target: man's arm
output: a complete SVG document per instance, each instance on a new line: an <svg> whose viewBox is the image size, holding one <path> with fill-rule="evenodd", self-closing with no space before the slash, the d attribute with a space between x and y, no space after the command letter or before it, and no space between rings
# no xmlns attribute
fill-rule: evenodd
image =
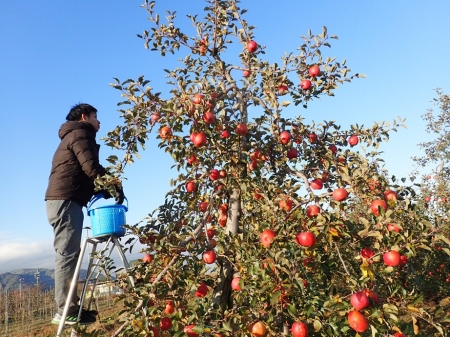
<svg viewBox="0 0 450 337"><path fill-rule="evenodd" d="M90 134L90 133L84 130L78 130L74 135L73 144L72 142L71 147L84 172L88 176L93 180L99 175L101 176L105 174L106 172L105 168L99 163L98 148L94 138Z"/></svg>

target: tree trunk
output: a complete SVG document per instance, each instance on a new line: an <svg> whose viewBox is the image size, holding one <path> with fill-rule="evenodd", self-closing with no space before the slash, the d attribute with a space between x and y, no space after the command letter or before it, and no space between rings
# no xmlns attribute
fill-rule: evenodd
<svg viewBox="0 0 450 337"><path fill-rule="evenodd" d="M220 258L218 262L220 266L219 277L219 282L215 288L213 293L212 302L213 305L218 305L223 310L225 310L232 307L233 303L232 299L231 282L234 276L235 271L232 265L227 258ZM234 235L238 233L239 229L239 223L241 208L240 190L238 188L234 188L230 196L228 215L226 230L229 235ZM224 255L228 255L226 251Z"/></svg>

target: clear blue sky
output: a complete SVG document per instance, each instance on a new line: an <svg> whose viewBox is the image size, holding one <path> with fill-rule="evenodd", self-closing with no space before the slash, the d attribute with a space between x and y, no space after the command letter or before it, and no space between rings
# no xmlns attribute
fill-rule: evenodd
<svg viewBox="0 0 450 337"><path fill-rule="evenodd" d="M163 68L176 68L175 58L163 59L156 53L146 51L136 34L150 28L146 11L140 8L141 0L113 1L24 1L0 1L0 88L1 118L0 129L2 161L0 168L0 204L4 210L0 213L0 272L21 268L53 268L52 231L46 220L44 197L53 153L59 141L57 132L71 106L79 102L88 102L98 109L101 126L98 136L102 137L119 122L116 104L121 100L119 92L109 86L114 76L122 80L145 75L158 92L166 90ZM390 143L383 147L387 168L397 175L406 175L415 166L410 158L421 150L415 145L429 138L424 131L425 125L420 117L430 106L434 88L439 87L450 93L450 43L448 39L450 4L447 0L433 1L292 1L246 0L241 7L248 8L247 21L256 26L255 39L266 47L266 58L276 62L285 52L294 51L301 42L298 36L307 34L308 28L318 34L323 26L327 26L329 33L339 36L329 53L341 60L345 58L352 71L367 74L367 79L357 80L338 89L335 97L312 102L307 110L297 109L308 120L335 120L345 128L354 123L368 125L400 116L407 119L408 129L392 135ZM130 223L136 223L163 202L170 178L176 176L176 171L171 171L172 159L159 150L153 137L143 159L129 168L124 186L130 205L127 218ZM201 14L204 1L159 0L155 8L164 15L164 9L178 10L180 24L194 34L184 13ZM101 152L102 162L111 153L104 145Z"/></svg>

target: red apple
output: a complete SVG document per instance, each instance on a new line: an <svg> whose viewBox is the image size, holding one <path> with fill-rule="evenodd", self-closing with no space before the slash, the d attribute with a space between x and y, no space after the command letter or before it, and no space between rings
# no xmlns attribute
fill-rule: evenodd
<svg viewBox="0 0 450 337"><path fill-rule="evenodd" d="M291 327L291 330L293 337L306 337L308 334L308 328L306 324L302 322L294 322Z"/></svg>
<svg viewBox="0 0 450 337"><path fill-rule="evenodd" d="M253 192L253 195L254 199L259 200L263 198L263 195L261 195L261 191L259 189L255 188Z"/></svg>
<svg viewBox="0 0 450 337"><path fill-rule="evenodd" d="M310 67L308 71L310 76L312 77L316 77L316 76L320 75L320 69L318 65L314 65Z"/></svg>
<svg viewBox="0 0 450 337"><path fill-rule="evenodd" d="M194 330L193 330L195 326L194 324L190 324L190 325L185 326L183 332L187 334L190 337L197 337L201 336L199 334L194 332Z"/></svg>
<svg viewBox="0 0 450 337"><path fill-rule="evenodd" d="M396 192L392 190L386 190L384 193L384 197L386 201L393 200L393 201L397 200L397 192Z"/></svg>
<svg viewBox="0 0 450 337"><path fill-rule="evenodd" d="M155 327L149 327L149 331L152 331L153 333L153 337L159 337L160 335L159 329Z"/></svg>
<svg viewBox="0 0 450 337"><path fill-rule="evenodd" d="M310 218L315 216L320 213L320 210L319 206L315 205L308 205L306 209L306 215Z"/></svg>
<svg viewBox="0 0 450 337"><path fill-rule="evenodd" d="M401 253L400 260L400 265L404 265L407 264L408 260L407 256L406 256L402 254Z"/></svg>
<svg viewBox="0 0 450 337"><path fill-rule="evenodd" d="M210 111L214 109L215 105L215 101L213 100L206 100L205 105L210 109L207 111Z"/></svg>
<svg viewBox="0 0 450 337"><path fill-rule="evenodd" d="M246 124L244 123L239 123L236 128L236 133L241 136L245 136L248 132L248 128Z"/></svg>
<svg viewBox="0 0 450 337"><path fill-rule="evenodd" d="M209 178L214 181L219 179L220 178L220 174L219 170L215 169L213 169L210 171Z"/></svg>
<svg viewBox="0 0 450 337"><path fill-rule="evenodd" d="M310 187L314 190L319 190L323 188L323 183L321 179L315 179L310 182Z"/></svg>
<svg viewBox="0 0 450 337"><path fill-rule="evenodd" d="M201 282L195 293L195 296L198 297L202 297L206 296L208 292L208 288L206 284Z"/></svg>
<svg viewBox="0 0 450 337"><path fill-rule="evenodd" d="M307 232L302 232L296 235L296 242L302 246L308 247L312 247L315 244L316 240L315 234L309 231L305 231Z"/></svg>
<svg viewBox="0 0 450 337"><path fill-rule="evenodd" d="M371 300L377 304L381 303L379 297L377 293L370 289L365 289L364 291L367 297Z"/></svg>
<svg viewBox="0 0 450 337"><path fill-rule="evenodd" d="M220 133L220 138L224 139L229 138L229 132L226 130L222 130Z"/></svg>
<svg viewBox="0 0 450 337"><path fill-rule="evenodd" d="M185 187L187 192L190 193L195 192L197 190L197 186L195 182L191 181L190 181L186 183Z"/></svg>
<svg viewBox="0 0 450 337"><path fill-rule="evenodd" d="M258 48L258 44L254 41L252 40L247 43L247 51L250 53L255 53Z"/></svg>
<svg viewBox="0 0 450 337"><path fill-rule="evenodd" d="M282 96L288 93L288 86L284 85L281 85L277 87L277 91L278 95Z"/></svg>
<svg viewBox="0 0 450 337"><path fill-rule="evenodd" d="M193 99L193 103L197 105L202 103L202 102L204 95L202 94L196 94Z"/></svg>
<svg viewBox="0 0 450 337"><path fill-rule="evenodd" d="M198 163L197 156L196 158L195 154L193 154L187 159L188 163L188 164L192 165L196 165Z"/></svg>
<svg viewBox="0 0 450 337"><path fill-rule="evenodd" d="M350 311L347 318L348 320L349 326L353 329L358 332L365 332L368 328L369 324L365 316L358 311Z"/></svg>
<svg viewBox="0 0 450 337"><path fill-rule="evenodd" d="M204 122L208 124L212 124L214 123L216 119L214 114L212 112L208 111L206 112L205 112L202 118Z"/></svg>
<svg viewBox="0 0 450 337"><path fill-rule="evenodd" d="M327 148L333 153L333 154L337 152L337 149L336 145L332 144Z"/></svg>
<svg viewBox="0 0 450 337"><path fill-rule="evenodd" d="M400 253L394 250L391 250L383 254L383 260L385 265L394 267L399 265L401 261L400 254Z"/></svg>
<svg viewBox="0 0 450 337"><path fill-rule="evenodd" d="M385 211L389 208L388 207L387 203L383 200L376 199L378 200L373 200L371 204L371 209L372 213L376 216L380 216L379 207L384 209Z"/></svg>
<svg viewBox="0 0 450 337"><path fill-rule="evenodd" d="M301 89L304 90L309 90L311 88L312 84L310 80L304 79L303 79L300 84Z"/></svg>
<svg viewBox="0 0 450 337"><path fill-rule="evenodd" d="M212 263L216 262L217 257L215 251L213 250L208 250L210 251L205 251L202 256L204 262L208 264L212 264Z"/></svg>
<svg viewBox="0 0 450 337"><path fill-rule="evenodd" d="M261 244L266 247L269 248L276 234L273 230L269 229L265 229L261 234L260 239Z"/></svg>
<svg viewBox="0 0 450 337"><path fill-rule="evenodd" d="M172 136L172 132L171 128L167 126L162 126L159 131L159 136L160 134L161 139L167 139L171 137Z"/></svg>
<svg viewBox="0 0 450 337"><path fill-rule="evenodd" d="M206 136L204 132L200 132L200 133L195 134L193 138L193 143L195 147L201 147L205 145L207 141L207 140Z"/></svg>
<svg viewBox="0 0 450 337"><path fill-rule="evenodd" d="M267 328L266 327L262 322L259 321L252 324L249 329L253 337L262 337L266 336L267 332Z"/></svg>
<svg viewBox="0 0 450 337"><path fill-rule="evenodd" d="M348 140L349 145L353 147L354 146L358 144L359 140L358 136L354 135L351 135Z"/></svg>
<svg viewBox="0 0 450 337"><path fill-rule="evenodd" d="M393 224L389 223L387 226L388 231L394 231L398 233L401 232L401 229L397 226Z"/></svg>
<svg viewBox="0 0 450 337"><path fill-rule="evenodd" d="M206 56L207 48L206 46L202 44L198 49L200 55L204 56L205 54Z"/></svg>
<svg viewBox="0 0 450 337"><path fill-rule="evenodd" d="M232 290L236 291L240 291L242 290L240 286L240 282L241 278L240 277L236 277L232 279L231 286Z"/></svg>
<svg viewBox="0 0 450 337"><path fill-rule="evenodd" d="M251 70L247 69L245 70L243 70L243 76L245 77L249 77L251 74L252 73Z"/></svg>
<svg viewBox="0 0 450 337"><path fill-rule="evenodd" d="M348 193L346 189L344 188L339 188L333 191L333 198L337 201L342 201L347 199L348 195Z"/></svg>
<svg viewBox="0 0 450 337"><path fill-rule="evenodd" d="M312 144L317 143L318 139L317 133L316 135L313 131L311 134L310 132L309 138L309 142Z"/></svg>
<svg viewBox="0 0 450 337"><path fill-rule="evenodd" d="M351 295L350 300L350 302L355 309L359 311L369 306L370 302L369 299L365 293L366 292L360 291Z"/></svg>
<svg viewBox="0 0 450 337"><path fill-rule="evenodd" d="M166 305L164 311L165 313L169 315L174 313L176 311L175 308L175 307L172 301L171 300L167 300L169 301L166 301Z"/></svg>
<svg viewBox="0 0 450 337"><path fill-rule="evenodd" d="M258 162L256 160L252 160L247 166L249 171L253 171L257 169L258 167Z"/></svg>
<svg viewBox="0 0 450 337"><path fill-rule="evenodd" d="M372 180L368 181L368 186L371 191L373 191L379 188L380 186L379 182L375 179L370 179Z"/></svg>
<svg viewBox="0 0 450 337"><path fill-rule="evenodd" d="M392 336L397 337L408 337L402 333L398 332L397 332Z"/></svg>
<svg viewBox="0 0 450 337"><path fill-rule="evenodd" d="M261 152L258 150L253 151L250 155L250 160L255 161L257 161L261 159Z"/></svg>
<svg viewBox="0 0 450 337"><path fill-rule="evenodd" d="M206 232L207 232L207 235L209 239L212 239L215 235L216 234L215 229L214 227L209 227L211 228L208 228Z"/></svg>
<svg viewBox="0 0 450 337"><path fill-rule="evenodd" d="M160 322L160 329L163 330L169 330L171 328L172 324L172 322L170 318L168 317L163 317Z"/></svg>
<svg viewBox="0 0 450 337"><path fill-rule="evenodd" d="M279 201L279 207L283 210L287 212L289 212L292 208L292 200L290 198L286 198Z"/></svg>
<svg viewBox="0 0 450 337"><path fill-rule="evenodd" d="M207 210L209 203L208 201L204 201L200 203L199 208L202 212L205 212Z"/></svg>
<svg viewBox="0 0 450 337"><path fill-rule="evenodd" d="M195 138L196 137L198 133L194 132L192 132L189 137L191 142L194 142Z"/></svg>
<svg viewBox="0 0 450 337"><path fill-rule="evenodd" d="M227 171L225 170L220 170L219 172L219 176L222 180L223 179L227 177Z"/></svg>
<svg viewBox="0 0 450 337"><path fill-rule="evenodd" d="M341 163L346 163L346 157L342 156L338 156L337 159L338 162Z"/></svg>
<svg viewBox="0 0 450 337"><path fill-rule="evenodd" d="M143 256L142 261L145 263L149 263L153 261L153 259L152 255L151 255L147 253Z"/></svg>
<svg viewBox="0 0 450 337"><path fill-rule="evenodd" d="M152 114L151 119L152 124L154 124L159 121L160 117L160 115L159 114L155 112L155 113Z"/></svg>
<svg viewBox="0 0 450 337"><path fill-rule="evenodd" d="M286 144L289 143L291 136L289 132L287 131L282 131L280 134L280 139L282 144Z"/></svg>
<svg viewBox="0 0 450 337"><path fill-rule="evenodd" d="M294 148L292 148L287 151L287 157L290 159L294 159L298 157L298 151Z"/></svg>
<svg viewBox="0 0 450 337"><path fill-rule="evenodd" d="M364 259L369 259L373 257L374 255L374 251L372 249L368 248L362 248L360 253L361 257L366 258Z"/></svg>

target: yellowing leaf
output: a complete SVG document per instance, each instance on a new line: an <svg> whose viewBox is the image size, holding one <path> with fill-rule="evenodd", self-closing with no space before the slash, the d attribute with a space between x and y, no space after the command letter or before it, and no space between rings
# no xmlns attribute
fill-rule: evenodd
<svg viewBox="0 0 450 337"><path fill-rule="evenodd" d="M412 320L413 324L414 334L417 334L415 335L419 334L419 328L417 324L417 320L413 315Z"/></svg>
<svg viewBox="0 0 450 337"><path fill-rule="evenodd" d="M419 313L420 311L419 309L411 305L407 305L407 309L412 312Z"/></svg>
<svg viewBox="0 0 450 337"><path fill-rule="evenodd" d="M139 320L135 319L134 321L133 319L133 325L138 326L141 330L142 328L142 322Z"/></svg>
<svg viewBox="0 0 450 337"><path fill-rule="evenodd" d="M318 320L314 320L313 325L314 331L316 332L320 331L322 327L322 323Z"/></svg>
<svg viewBox="0 0 450 337"><path fill-rule="evenodd" d="M364 277L368 277L372 280L374 280L374 274L369 265L367 261L367 260L364 259L361 265L360 264L360 268Z"/></svg>

